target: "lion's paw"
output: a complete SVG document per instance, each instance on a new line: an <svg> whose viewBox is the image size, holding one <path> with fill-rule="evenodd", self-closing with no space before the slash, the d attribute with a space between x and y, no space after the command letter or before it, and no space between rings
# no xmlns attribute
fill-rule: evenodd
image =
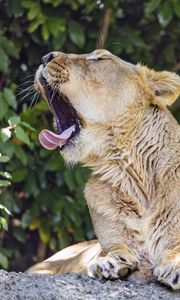
<svg viewBox="0 0 180 300"><path fill-rule="evenodd" d="M115 260L113 258L109 257L105 256L107 257L102 257L96 260L88 266L88 275L97 279L116 279L121 277L125 277L128 273L128 268L127 266L123 264L121 265Z"/></svg>
<svg viewBox="0 0 180 300"><path fill-rule="evenodd" d="M169 287L170 287L174 290L179 290L180 288L180 253L173 253L173 251L169 251L171 250L167 251L164 254L157 265L154 269L154 275L160 283L162 283Z"/></svg>
<svg viewBox="0 0 180 300"><path fill-rule="evenodd" d="M132 271L134 271L137 267L139 263L138 259L137 258L134 253L134 252L131 251L128 246L124 245L120 246L122 247L112 247L112 250L107 255L111 257L118 262L121 267L123 266L127 268Z"/></svg>
<svg viewBox="0 0 180 300"><path fill-rule="evenodd" d="M90 263L88 267L88 275L95 278L102 279L113 279L122 278L128 275L130 271L132 271L136 269L138 264L138 261L134 255L130 252L129 251L122 254L122 253L119 249L115 249L111 251L104 257L101 257Z"/></svg>

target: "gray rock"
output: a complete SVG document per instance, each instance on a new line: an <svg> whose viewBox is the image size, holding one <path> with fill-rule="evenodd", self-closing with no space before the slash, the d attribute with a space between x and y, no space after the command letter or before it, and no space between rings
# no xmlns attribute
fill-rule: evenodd
<svg viewBox="0 0 180 300"><path fill-rule="evenodd" d="M114 299L118 300L125 299L135 299L142 300L146 299L151 300L173 300L180 299L180 292L173 292L157 284L142 285L136 284L126 281L116 280L118 281L107 281L103 283L94 280L83 274L78 274L72 273L54 276L52 275L37 275L39 274L28 275L23 273L7 272L0 269L0 300L103 300L110 300Z"/></svg>

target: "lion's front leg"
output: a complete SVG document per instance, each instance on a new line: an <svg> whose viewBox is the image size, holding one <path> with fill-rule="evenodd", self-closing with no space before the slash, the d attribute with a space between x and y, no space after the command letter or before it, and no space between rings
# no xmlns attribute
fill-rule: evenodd
<svg viewBox="0 0 180 300"><path fill-rule="evenodd" d="M139 263L137 258L135 254L128 246L124 244L120 244L120 245L113 246L106 255L106 256L98 258L90 262L88 266L88 275L95 278L102 279L113 279L122 278L126 276L136 269Z"/></svg>
<svg viewBox="0 0 180 300"><path fill-rule="evenodd" d="M171 250L165 250L162 254L160 259L157 265L155 266L154 271L154 275L157 279L160 282L170 287L174 290L176 290L180 289L180 245Z"/></svg>
<svg viewBox="0 0 180 300"><path fill-rule="evenodd" d="M89 276L101 279L115 279L124 277L136 269L138 265L139 249L140 247L137 240L140 235L138 226L129 228L128 222L138 224L140 212L138 210L135 203L132 210L127 203L122 203L121 209L118 205L115 200L118 200L119 190L112 189L110 186L97 180L97 178L91 178L86 186L85 195L86 193L86 198L93 224L96 235L105 255L92 260L88 265L88 274ZM137 216L134 211L137 208Z"/></svg>

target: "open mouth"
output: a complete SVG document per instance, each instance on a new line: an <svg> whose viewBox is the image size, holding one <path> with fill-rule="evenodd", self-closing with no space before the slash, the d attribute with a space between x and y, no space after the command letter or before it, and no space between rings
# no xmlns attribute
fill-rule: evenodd
<svg viewBox="0 0 180 300"><path fill-rule="evenodd" d="M52 150L58 147L63 148L68 142L70 140L79 133L80 129L80 121L75 110L68 101L67 97L57 91L53 90L47 82L45 78L42 75L39 80L44 89L47 100L51 110L54 116L55 121L57 130L57 133L46 129L43 129L39 134L39 140L42 146L48 150Z"/></svg>

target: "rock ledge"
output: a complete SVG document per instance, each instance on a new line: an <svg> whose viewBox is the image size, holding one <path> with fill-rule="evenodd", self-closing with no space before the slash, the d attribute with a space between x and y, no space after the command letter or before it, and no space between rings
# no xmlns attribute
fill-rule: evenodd
<svg viewBox="0 0 180 300"><path fill-rule="evenodd" d="M154 284L144 285L134 284L130 282L118 280L116 281L106 281L104 284L94 280L83 274L72 274L74 273L52 276L54 275L40 275L36 274L32 275L27 275L22 273L8 272L0 270L0 299L5 300L97 300L107 299L110 300L114 299L118 300L122 299L155 300L180 300L180 292L172 292L161 286Z"/></svg>

